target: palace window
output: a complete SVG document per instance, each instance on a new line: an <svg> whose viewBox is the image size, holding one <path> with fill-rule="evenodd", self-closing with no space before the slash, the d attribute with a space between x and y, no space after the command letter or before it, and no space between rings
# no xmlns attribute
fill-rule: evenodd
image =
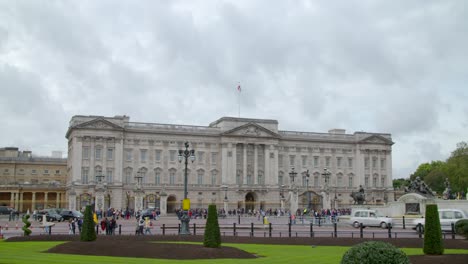
<svg viewBox="0 0 468 264"><path fill-rule="evenodd" d="M170 157L169 158L170 162L174 162L176 161L177 151L175 150L170 150L169 153Z"/></svg>
<svg viewBox="0 0 468 264"><path fill-rule="evenodd" d="M107 168L106 173L106 179L107 183L112 183L113 181L113 169L109 168Z"/></svg>
<svg viewBox="0 0 468 264"><path fill-rule="evenodd" d="M349 168L353 168L353 158L348 158L348 166Z"/></svg>
<svg viewBox="0 0 468 264"><path fill-rule="evenodd" d="M82 152L83 150L82 154L82 158L85 159L89 159L89 147L85 146L84 145Z"/></svg>
<svg viewBox="0 0 468 264"><path fill-rule="evenodd" d="M95 159L97 160L101 160L102 158L102 148L98 146L98 147L95 148Z"/></svg>
<svg viewBox="0 0 468 264"><path fill-rule="evenodd" d="M337 157L337 167L340 168L341 168L342 164L341 165L342 157Z"/></svg>
<svg viewBox="0 0 468 264"><path fill-rule="evenodd" d="M155 160L156 162L160 162L161 160L161 156L162 150L155 150Z"/></svg>
<svg viewBox="0 0 468 264"><path fill-rule="evenodd" d="M83 184L87 184L88 182L89 173L89 169L88 167L84 167L82 168L81 183Z"/></svg>
<svg viewBox="0 0 468 264"><path fill-rule="evenodd" d="M107 151L107 156L106 154L107 160L113 160L114 156L114 149L112 148L108 148Z"/></svg>
<svg viewBox="0 0 468 264"><path fill-rule="evenodd" d="M212 165L216 165L217 163L218 153L216 152L212 152L211 155L211 163Z"/></svg>
<svg viewBox="0 0 468 264"><path fill-rule="evenodd" d="M132 161L132 149L127 149L125 150L126 156L126 161Z"/></svg>
<svg viewBox="0 0 468 264"><path fill-rule="evenodd" d="M146 162L147 160L147 150L145 149L141 149L140 152L140 161L142 162Z"/></svg>
<svg viewBox="0 0 468 264"><path fill-rule="evenodd" d="M314 166L316 169L319 165L319 157L318 156L314 156Z"/></svg>
<svg viewBox="0 0 468 264"><path fill-rule="evenodd" d="M216 185L217 175L217 171L213 170L211 173L211 185Z"/></svg>

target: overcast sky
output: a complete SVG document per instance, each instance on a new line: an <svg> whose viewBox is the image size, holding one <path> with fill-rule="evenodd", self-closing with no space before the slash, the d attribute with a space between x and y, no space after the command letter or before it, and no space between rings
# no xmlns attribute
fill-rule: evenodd
<svg viewBox="0 0 468 264"><path fill-rule="evenodd" d="M459 141L468 141L468 1L406 1L270 1L239 0L227 1L106 1L0 0L0 147L15 146L38 155L50 155L52 150L62 150L66 155L67 143L65 136L72 115L127 115L136 122L206 125L223 116L238 116L237 83L241 84L241 117L277 119L281 130L325 132L333 128L344 128L349 134L358 131L391 133L393 138L393 178L408 177L420 163L446 159Z"/></svg>

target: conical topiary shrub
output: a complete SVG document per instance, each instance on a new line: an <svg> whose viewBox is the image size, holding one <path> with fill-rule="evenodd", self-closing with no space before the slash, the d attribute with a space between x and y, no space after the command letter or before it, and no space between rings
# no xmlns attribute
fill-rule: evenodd
<svg viewBox="0 0 468 264"><path fill-rule="evenodd" d="M213 204L208 206L208 217L206 223L204 238L204 246L206 247L213 248L217 248L221 246L221 238L218 220L217 213L216 205Z"/></svg>
<svg viewBox="0 0 468 264"><path fill-rule="evenodd" d="M83 222L81 235L80 236L80 240L83 241L94 241L96 240L95 225L93 219L93 215L92 210L90 205L88 205L85 210Z"/></svg>
<svg viewBox="0 0 468 264"><path fill-rule="evenodd" d="M24 227L23 225L22 229L24 232L24 236L28 236L33 232L28 228L32 225L31 224L28 219L31 217L29 216L31 215L27 214L23 216L22 220L24 224Z"/></svg>
<svg viewBox="0 0 468 264"><path fill-rule="evenodd" d="M426 206L425 221L424 244L424 248L423 250L425 254L434 255L442 255L444 251L440 221L439 217L437 204L430 204Z"/></svg>

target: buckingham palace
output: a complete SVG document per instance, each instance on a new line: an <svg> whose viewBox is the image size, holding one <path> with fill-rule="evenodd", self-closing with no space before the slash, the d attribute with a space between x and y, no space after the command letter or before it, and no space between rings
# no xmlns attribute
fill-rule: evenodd
<svg viewBox="0 0 468 264"><path fill-rule="evenodd" d="M68 143L68 151L66 196L69 209L80 209L87 205L94 205L96 209L106 209L110 207L118 209L131 209L160 208L161 214L173 213L182 206L186 176L187 197L190 201L191 208L206 208L213 203L219 208L252 210L283 209L292 211L302 208L320 209L349 207L354 201L350 194L364 187L367 204L383 204L394 199L392 183L392 140L390 134L382 133L356 132L348 135L344 129L332 129L325 133L278 130L278 120L223 117L206 126L131 122L129 116L78 116L72 116L66 136ZM185 163L180 161L180 153L187 149L192 153L185 172Z"/></svg>

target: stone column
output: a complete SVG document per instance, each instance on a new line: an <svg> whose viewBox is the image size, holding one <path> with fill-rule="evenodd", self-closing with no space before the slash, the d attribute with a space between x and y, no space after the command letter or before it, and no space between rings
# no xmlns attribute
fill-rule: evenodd
<svg viewBox="0 0 468 264"><path fill-rule="evenodd" d="M243 146L243 179L244 185L247 185L247 144L244 143Z"/></svg>
<svg viewBox="0 0 468 264"><path fill-rule="evenodd" d="M32 200L31 206L32 208L30 209L34 211L36 208L36 192L32 192Z"/></svg>
<svg viewBox="0 0 468 264"><path fill-rule="evenodd" d="M160 210L161 216L166 216L167 214L167 200L168 196L164 193L162 193L160 197Z"/></svg>
<svg viewBox="0 0 468 264"><path fill-rule="evenodd" d="M14 208L15 206L15 193L13 192L11 192L10 201L10 207Z"/></svg>
<svg viewBox="0 0 468 264"><path fill-rule="evenodd" d="M23 212L23 201L24 203L23 198L23 192L22 192L18 194L20 195L19 205L19 211L22 212Z"/></svg>
<svg viewBox="0 0 468 264"><path fill-rule="evenodd" d="M48 192L45 192L44 195L44 208L42 209L46 209L47 208L48 198Z"/></svg>
<svg viewBox="0 0 468 264"><path fill-rule="evenodd" d="M19 192L16 192L15 195L15 209L17 210L21 209L19 207Z"/></svg>
<svg viewBox="0 0 468 264"><path fill-rule="evenodd" d="M264 181L265 185L270 185L271 181L272 182L270 173L269 162L270 158L269 145L265 145L264 148L264 173L263 178L264 176Z"/></svg>
<svg viewBox="0 0 468 264"><path fill-rule="evenodd" d="M61 197L60 192L57 192L56 195L57 196L56 199L56 208L60 208L60 201Z"/></svg>
<svg viewBox="0 0 468 264"><path fill-rule="evenodd" d="M253 178L254 178L253 182L254 184L258 184L258 149L257 151L258 146L257 144L253 144L254 152L254 166L253 171L254 169Z"/></svg>

